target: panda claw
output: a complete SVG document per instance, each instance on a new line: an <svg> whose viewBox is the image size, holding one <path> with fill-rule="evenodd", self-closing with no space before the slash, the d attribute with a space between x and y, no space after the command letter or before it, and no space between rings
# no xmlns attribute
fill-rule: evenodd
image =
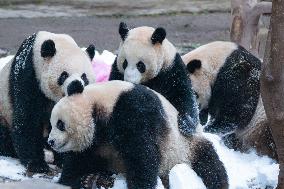
<svg viewBox="0 0 284 189"><path fill-rule="evenodd" d="M33 173L48 173L50 169L49 168L49 167L46 162L45 162L32 161L28 163L27 166L27 175L33 175Z"/></svg>
<svg viewBox="0 0 284 189"><path fill-rule="evenodd" d="M96 184L97 176L96 176L93 174L89 174L84 176L81 178L81 187L84 189L89 189L96 188L98 187L94 187L92 186Z"/></svg>

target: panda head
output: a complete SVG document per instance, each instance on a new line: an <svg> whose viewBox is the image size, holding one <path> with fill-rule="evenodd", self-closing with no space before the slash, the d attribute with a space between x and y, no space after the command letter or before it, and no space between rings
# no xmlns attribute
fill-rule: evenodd
<svg viewBox="0 0 284 189"><path fill-rule="evenodd" d="M196 95L197 100L199 103L201 109L204 109L208 107L208 105L211 95L211 81L210 72L207 72L206 65L201 64L204 63L199 59L193 59L189 61L186 66L189 74L192 85L192 87Z"/></svg>
<svg viewBox="0 0 284 189"><path fill-rule="evenodd" d="M141 83L146 82L157 76L159 72L163 69L167 68L173 61L176 53L176 49L166 38L166 33L165 29L161 28L154 29L154 28L144 26L132 29L128 29L127 25L122 22L119 27L119 33L121 37L121 41L117 58L117 65L118 69L124 76L124 80L127 81L138 84Z"/></svg>
<svg viewBox="0 0 284 189"><path fill-rule="evenodd" d="M47 32L38 32L36 39L34 47L34 63L36 74L42 90L46 96L54 101L57 101L68 93L70 95L75 93L82 92L83 88L90 83L95 82L95 78L94 74L92 70L91 61L94 56L95 49L93 45L91 45L84 51L80 48L70 36L63 34L55 34Z"/></svg>
<svg viewBox="0 0 284 189"><path fill-rule="evenodd" d="M182 56L183 62L185 63L192 85L192 87L195 92L201 109L207 108L210 100L212 91L211 90L214 85L216 78L219 73L222 66L223 66L227 59L238 47L235 43L229 42L220 41L216 41L201 46L190 52Z"/></svg>
<svg viewBox="0 0 284 189"><path fill-rule="evenodd" d="M62 98L54 107L51 114L50 122L52 126L51 131L49 135L48 142L53 149L59 152L65 152L72 151L76 152L83 151L91 145L93 140L95 127L94 122L92 116L92 105L83 92L83 93Z"/></svg>

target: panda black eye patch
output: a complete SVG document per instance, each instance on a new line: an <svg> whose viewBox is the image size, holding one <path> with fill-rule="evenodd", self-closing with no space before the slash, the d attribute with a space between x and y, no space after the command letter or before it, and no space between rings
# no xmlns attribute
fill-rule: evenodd
<svg viewBox="0 0 284 189"><path fill-rule="evenodd" d="M125 61L124 61L122 66L124 70L125 70L128 65L128 63L126 59Z"/></svg>
<svg viewBox="0 0 284 189"><path fill-rule="evenodd" d="M81 77L82 81L83 80L85 84L85 86L89 84L89 81L85 73L83 73Z"/></svg>
<svg viewBox="0 0 284 189"><path fill-rule="evenodd" d="M63 85L63 84L65 81L69 76L69 74L65 71L63 72L62 73L58 79L57 83L58 83L59 86Z"/></svg>
<svg viewBox="0 0 284 189"><path fill-rule="evenodd" d="M144 73L146 71L146 67L144 63L140 61L139 61L136 66L137 66L137 68L140 73Z"/></svg>
<svg viewBox="0 0 284 189"><path fill-rule="evenodd" d="M58 121L56 127L61 131L65 131L65 125L63 121L59 120Z"/></svg>

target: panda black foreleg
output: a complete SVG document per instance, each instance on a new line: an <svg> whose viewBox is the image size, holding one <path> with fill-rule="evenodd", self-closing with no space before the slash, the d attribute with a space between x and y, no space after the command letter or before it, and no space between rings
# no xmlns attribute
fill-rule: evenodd
<svg viewBox="0 0 284 189"><path fill-rule="evenodd" d="M158 173L159 167L159 158L156 153L157 153L154 146L148 145L147 149L145 149L141 148L137 145L132 147L137 149L126 152L128 153L124 155L125 157L124 161L126 165L127 171L126 169L126 174L127 184L129 189L155 189L157 184ZM140 147L141 145L143 143L140 143Z"/></svg>
<svg viewBox="0 0 284 189"><path fill-rule="evenodd" d="M10 131L9 130L6 126L2 125L1 124L1 120L0 123L0 152L0 156L3 156L16 157L16 153L13 146L12 139L10 135Z"/></svg>
<svg viewBox="0 0 284 189"><path fill-rule="evenodd" d="M125 135L116 138L115 147L120 153L123 159L126 170L126 174L127 186L130 189L154 189L156 188L159 169L160 161L160 156L157 144L156 143L151 133L145 133L134 131L136 132L130 134L127 130L123 130L125 131Z"/></svg>
<svg viewBox="0 0 284 189"><path fill-rule="evenodd" d="M44 172L48 172L49 168L47 164L44 159L44 154L43 147L44 149L43 134L43 128L41 125L41 116L37 114L33 114L29 108L25 109L19 108L14 110L13 115L13 121L12 138L13 142L17 155L19 158L21 163L27 167L27 172L37 172L39 173Z"/></svg>
<svg viewBox="0 0 284 189"><path fill-rule="evenodd" d="M199 140L196 145L193 154L194 154L194 158L192 162L191 163L192 168L203 181L207 189L227 189L228 187L228 179L227 175L226 170L223 164L220 160L215 150L213 144L208 141L204 139L197 139Z"/></svg>
<svg viewBox="0 0 284 189"><path fill-rule="evenodd" d="M81 186L81 176L82 178L84 174L89 172L87 164L88 164L90 160L87 161L86 156L84 152L80 153L76 153L70 152L71 153L66 153L64 156L63 164L63 168L61 176L58 183L72 187L72 189L79 189Z"/></svg>
<svg viewBox="0 0 284 189"><path fill-rule="evenodd" d="M61 176L58 183L72 187L72 189L78 189L82 187L83 185L83 177L89 174L93 174L98 172L103 171L106 166L106 161L98 156L94 156L91 150L90 149L86 150L86 151L78 153L72 152L61 154L62 156L63 154L63 168Z"/></svg>

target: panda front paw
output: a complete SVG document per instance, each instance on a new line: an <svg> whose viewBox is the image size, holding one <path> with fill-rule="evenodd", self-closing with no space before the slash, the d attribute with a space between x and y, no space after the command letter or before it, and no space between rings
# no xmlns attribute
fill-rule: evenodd
<svg viewBox="0 0 284 189"><path fill-rule="evenodd" d="M30 161L27 165L27 174L29 175L35 173L48 173L49 171L49 167L47 163L43 161L38 161L32 160L34 161Z"/></svg>
<svg viewBox="0 0 284 189"><path fill-rule="evenodd" d="M190 136L195 133L197 125L192 119L190 116L183 115L179 115L178 118L178 123L180 132L184 135L189 136Z"/></svg>
<svg viewBox="0 0 284 189"><path fill-rule="evenodd" d="M84 175L81 179L81 188L86 189L98 188L96 186L96 184L97 176L93 174L87 174L89 175ZM94 187L92 186L95 185Z"/></svg>
<svg viewBox="0 0 284 189"><path fill-rule="evenodd" d="M107 172L103 172L96 175L94 174L90 174L86 175L81 178L81 188L87 189L98 188L112 188L114 185L114 180L115 180L112 176L112 174L110 174Z"/></svg>

